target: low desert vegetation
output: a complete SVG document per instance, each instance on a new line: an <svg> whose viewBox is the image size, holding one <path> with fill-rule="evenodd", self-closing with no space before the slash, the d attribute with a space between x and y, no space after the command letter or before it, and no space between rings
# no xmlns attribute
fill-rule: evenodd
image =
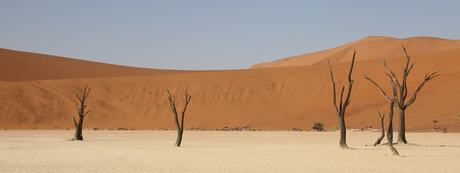
<svg viewBox="0 0 460 173"><path fill-rule="evenodd" d="M419 124L411 124L408 126L409 128L419 126Z"/></svg>
<svg viewBox="0 0 460 173"><path fill-rule="evenodd" d="M312 128L313 129L317 131L323 131L324 129L323 130L324 123L318 122L314 122Z"/></svg>
<svg viewBox="0 0 460 173"><path fill-rule="evenodd" d="M447 133L447 128L441 128L441 132L446 133Z"/></svg>
<svg viewBox="0 0 460 173"><path fill-rule="evenodd" d="M436 125L435 127L436 123L438 123L438 121L436 120L431 121L433 122L433 129L436 129Z"/></svg>
<svg viewBox="0 0 460 173"><path fill-rule="evenodd" d="M327 131L336 131L340 129L339 127L335 126L332 127L326 130Z"/></svg>

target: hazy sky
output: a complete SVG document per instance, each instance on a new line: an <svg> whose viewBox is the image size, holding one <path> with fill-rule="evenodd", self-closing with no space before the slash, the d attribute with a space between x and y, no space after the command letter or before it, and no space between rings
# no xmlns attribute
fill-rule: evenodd
<svg viewBox="0 0 460 173"><path fill-rule="evenodd" d="M0 5L0 47L10 49L69 57L74 58L115 64L149 68L206 70L217 69L244 69L261 62L267 62L287 57L328 49L355 41L370 35L375 36L389 36L399 38L419 36L430 36L451 39L460 39L460 1L421 1L375 1L371 0L355 1L333 1L247 0L166 0L160 1L148 0L144 1L88 0L69 1L55 0L1 0Z"/></svg>

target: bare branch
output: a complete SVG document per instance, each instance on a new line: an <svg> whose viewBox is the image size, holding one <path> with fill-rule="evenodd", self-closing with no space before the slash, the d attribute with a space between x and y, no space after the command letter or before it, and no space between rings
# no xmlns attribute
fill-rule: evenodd
<svg viewBox="0 0 460 173"><path fill-rule="evenodd" d="M177 113L175 104L175 100L172 97L168 89L166 90L168 94L168 100L169 100L172 112L174 114L175 122L177 128L180 129L180 127Z"/></svg>
<svg viewBox="0 0 460 173"><path fill-rule="evenodd" d="M431 80L436 77L441 76L441 74L438 74L438 70L437 72L434 72L430 74L428 72L425 76L425 78L423 82L422 82L414 93L411 99L411 100L408 101L404 106L404 108L406 108L412 104L414 101L415 103L417 93L421 90L425 83Z"/></svg>
<svg viewBox="0 0 460 173"><path fill-rule="evenodd" d="M402 88L402 87L399 82L397 78L395 73L386 65L385 61L380 61L387 69L389 72L389 73L395 82L397 84L398 88Z"/></svg>
<svg viewBox="0 0 460 173"><path fill-rule="evenodd" d="M87 111L83 116L83 118L85 118L87 114L91 111L91 109Z"/></svg>
<svg viewBox="0 0 460 173"><path fill-rule="evenodd" d="M390 102L391 102L391 100L387 95L381 88L378 84L368 77L369 76L364 75L365 78L373 83L378 89L385 98Z"/></svg>
<svg viewBox="0 0 460 173"><path fill-rule="evenodd" d="M182 114L181 124L181 128L185 127L184 126L184 119L186 110L189 103L191 99L191 95L189 95L188 90L188 85L187 88L185 92L185 104Z"/></svg>
<svg viewBox="0 0 460 173"><path fill-rule="evenodd" d="M81 103L82 101L82 100L79 96L74 90L73 92L79 100Z"/></svg>
<svg viewBox="0 0 460 173"><path fill-rule="evenodd" d="M340 108L339 110L341 114L344 105L343 102L343 95L345 87L343 86L341 92L340 99L339 102L340 100L339 104Z"/></svg>
<svg viewBox="0 0 460 173"><path fill-rule="evenodd" d="M348 79L349 85L348 89L347 96L344 103L344 109L340 111L343 112L344 112L346 107L349 105L350 101L349 102L350 98L352 89L352 86L354 82L355 81L351 79L351 77L352 73L354 64L356 52L356 50L354 50L353 56L352 60L349 74Z"/></svg>
<svg viewBox="0 0 460 173"><path fill-rule="evenodd" d="M91 90L91 88L87 88L89 89L86 91L86 87L89 85L86 85L83 96L85 98L88 96Z"/></svg>
<svg viewBox="0 0 460 173"><path fill-rule="evenodd" d="M76 105L76 109L79 115L80 115L80 108L79 110L78 105Z"/></svg>
<svg viewBox="0 0 460 173"><path fill-rule="evenodd" d="M353 69L355 59L356 51L357 50L354 50L353 55L353 56L352 60L349 74L348 78L349 84L352 80L351 77Z"/></svg>
<svg viewBox="0 0 460 173"><path fill-rule="evenodd" d="M72 117L75 124L76 129L77 127L77 123L73 115L70 116Z"/></svg>
<svg viewBox="0 0 460 173"><path fill-rule="evenodd" d="M336 97L336 89L334 80L333 75L332 69L330 64L329 57L328 59L328 63L330 71L331 80L332 80L333 96L333 104L337 113L338 114L339 114L339 110L337 106Z"/></svg>

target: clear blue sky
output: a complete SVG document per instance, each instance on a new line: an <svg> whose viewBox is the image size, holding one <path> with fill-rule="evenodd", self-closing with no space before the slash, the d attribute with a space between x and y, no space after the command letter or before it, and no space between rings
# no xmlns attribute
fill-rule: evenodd
<svg viewBox="0 0 460 173"><path fill-rule="evenodd" d="M148 68L195 70L245 69L256 63L267 62L287 57L328 49L355 41L367 36L389 36L399 38L419 36L430 36L451 39L460 39L460 1L374 1L370 0L356 1L348 1L236 0L223 1L217 0L165 0L161 1L149 0L144 1L90 0L67 1L57 0L1 0L0 5L0 47L17 50L55 55L100 62Z"/></svg>

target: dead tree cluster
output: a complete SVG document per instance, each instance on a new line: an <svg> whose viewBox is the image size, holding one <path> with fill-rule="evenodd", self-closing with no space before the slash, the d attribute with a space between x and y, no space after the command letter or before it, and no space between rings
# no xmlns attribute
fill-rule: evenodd
<svg viewBox="0 0 460 173"><path fill-rule="evenodd" d="M77 121L73 115L70 115L73 119L76 129L75 135L73 139L71 140L83 140L82 130L83 128L83 123L84 119L90 111L91 110L85 111L85 110L87 106L86 104L86 100L89 94L91 89L86 85L83 91L83 93L81 97L74 91L73 91L77 98L78 98L80 106L76 105L77 112L79 118L77 123ZM166 90L168 94L168 98L172 111L174 115L175 123L177 128L177 132L178 132L176 141L175 145L176 147L180 147L182 139L184 128L184 123L185 113L187 109L188 104L189 104L191 99L191 95L188 92L188 87L185 92L185 105L182 112L180 122L176 109L176 105L174 97L173 97L169 91L170 90Z"/></svg>
<svg viewBox="0 0 460 173"><path fill-rule="evenodd" d="M407 144L407 140L405 134L406 130L405 129L405 111L409 106L415 102L418 93L422 88L425 84L427 82L440 75L439 72L427 73L423 81L413 93L411 99L407 101L408 92L407 79L411 71L415 64L415 63L410 64L410 56L408 56L407 52L404 46L402 46L407 59L405 66L401 67L403 72L402 79L403 80L399 80L396 75L387 65L384 60L380 62L384 65L389 72L385 74L390 78L390 84L395 87L392 93L396 95L396 99L394 105L398 110L399 116L398 143L402 143ZM378 89L385 98L390 102L392 102L392 98L389 97L375 81L365 75L364 75L366 79L372 82Z"/></svg>
<svg viewBox="0 0 460 173"><path fill-rule="evenodd" d="M398 108L399 118L399 124L398 143L407 143L405 135L405 110L416 101L417 95L425 84L427 82L440 75L438 72L430 73L426 74L423 81L414 92L410 100L406 101L408 95L407 78L409 74L414 66L414 63L410 64L410 59L404 46L402 47L406 56L406 64L402 68L403 73L402 80L399 80L395 73L390 69L384 61L380 61L389 72L385 74L389 77L390 84L392 89L392 97L386 94L384 90L374 81L366 75L364 75L366 79L373 83L381 93L388 101L390 105L390 110L388 114L389 118L389 124L387 130L387 138L389 146L394 155L400 155L393 146L393 117L394 107ZM347 93L344 93L346 88L345 86L341 86L340 97L337 102L337 96L336 85L331 65L328 58L328 62L333 91L333 103L337 116L340 127L340 135L339 146L344 149L349 148L346 142L346 134L345 115L346 109L350 103L350 98L353 86L352 74L355 60L356 51L354 51L348 76L348 84ZM176 108L176 103L174 98L167 89L168 98L174 118L177 129L177 137L175 145L176 147L180 147L184 129L184 120L187 107L190 102L191 98L187 88L185 92L185 103L180 120ZM85 111L86 106L85 102L90 92L90 88L86 85L83 91L83 95L80 97L74 90L74 92L80 103L80 107L76 106L79 118L78 123L74 116L72 116L76 129L74 140L83 140L82 131L83 121L90 110ZM385 135L384 124L385 113L381 114L378 110L382 128L382 134L375 143L374 146L380 144ZM438 121L433 121L434 124Z"/></svg>

